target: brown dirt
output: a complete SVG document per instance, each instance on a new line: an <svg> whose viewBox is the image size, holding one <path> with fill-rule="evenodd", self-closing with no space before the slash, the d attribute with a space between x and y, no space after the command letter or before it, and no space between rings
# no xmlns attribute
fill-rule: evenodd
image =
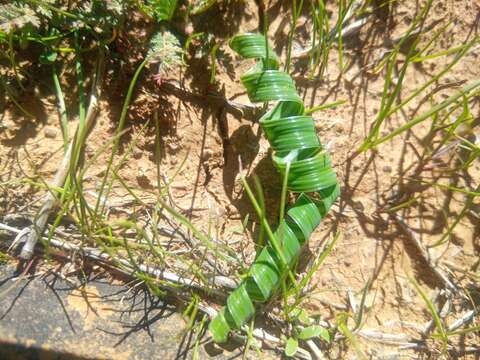
<svg viewBox="0 0 480 360"><path fill-rule="evenodd" d="M377 13L357 36L347 39L345 60L351 62L343 76L338 71L338 53L333 49L324 81L308 80L299 61L293 75L307 106L347 99L347 104L315 114L320 139L329 146L342 187L342 197L307 245L314 255L337 230L341 237L332 253L315 276L312 295L304 306L310 311L333 323L338 310L327 303L349 307L348 291L352 291L358 302L369 279L373 281L366 302L367 311L363 327L381 332L417 336L431 318L424 303L408 279L415 276L431 298L442 285L430 268L426 265L406 234L383 210L415 196L418 201L401 214L425 246L437 242L464 206L465 196L434 186L424 186L417 179L464 187L466 178L463 173L453 179L438 163L416 175L404 170L418 160L416 153L424 148L429 121L417 126L410 132L378 147L377 151L355 155L378 111L384 78L364 69L373 63L390 38L402 33L411 21L416 10L414 1L395 4L394 13L384 18ZM146 124L134 151L135 155L120 171L122 178L147 201L154 202L156 186L153 115L157 113L161 124L162 140L161 171L167 177L172 176L186 156L187 160L171 187L172 196L180 209L192 209L191 218L195 225L204 230L213 222L218 237L238 250L248 263L254 258L253 241L258 226L247 197L243 194L238 177L240 156L244 168L259 177L264 187L267 207L274 222L277 212L281 184L270 160L269 146L256 125L227 113L224 125L218 109L207 104L168 94L144 77L137 89L129 117L130 130L122 141L122 152ZM36 96L25 97L24 106L38 115L35 121L23 119L11 104L6 110L3 122L7 129L0 134L0 180L3 194L0 205L4 216L10 214L31 216L39 205L37 201L44 191L24 179L51 180L62 155L62 142L54 96L41 93ZM478 210L476 215L466 216L454 230L452 240L447 246L433 249L439 265L464 287L474 284L466 271L473 268L480 252ZM448 33L440 37L432 51L439 51L463 43L468 34L477 34L479 4L468 1L435 2L427 24L435 24L437 30L451 20L454 24ZM124 79L108 79L97 122L87 141L86 160L92 158L99 146L112 137L122 100L114 90L123 88ZM224 40L237 32L256 31L259 23L257 7L254 2L242 2L241 14L225 7L215 8L205 15L220 20L208 23L215 35ZM459 88L458 84L480 77L478 46L445 77L431 88L434 101L440 101ZM235 57L225 45L224 50L233 57L234 74L222 63L218 64L217 85L228 99L249 103L238 77L252 64ZM403 99L454 59L449 56L426 62L408 70L402 91ZM286 7L275 2L267 9L271 23L269 33L277 52L284 54L287 32ZM184 79L187 87L197 94L206 93L209 73L204 62L196 61L185 73L171 74L166 82ZM429 108L429 98L424 93L385 123L382 131L386 134ZM101 179L108 154L102 154L88 172L85 189L95 191ZM359 338L363 350L375 359L396 352L396 348ZM129 194L119 187L114 189L109 202L120 205ZM446 323L459 317L469 305L456 301ZM402 195L394 205L387 201L393 195L392 186L400 177ZM248 239L237 231L247 214L251 214ZM303 15L298 32L308 39L310 23ZM470 183L478 186L479 162L470 169ZM202 18L194 21L195 31L202 31ZM57 131L55 139L46 136L47 128ZM442 161L458 158L454 149ZM478 343L478 338L468 337L462 341L471 344ZM347 356L339 348L336 355L354 358L354 352ZM473 109L475 118L479 115L478 103ZM77 120L71 119L72 128Z"/></svg>

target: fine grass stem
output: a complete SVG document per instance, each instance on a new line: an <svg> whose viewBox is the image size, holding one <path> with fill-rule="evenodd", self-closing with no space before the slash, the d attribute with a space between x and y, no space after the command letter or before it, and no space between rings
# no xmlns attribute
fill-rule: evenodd
<svg viewBox="0 0 480 360"><path fill-rule="evenodd" d="M450 105L454 103L460 98L464 96L470 97L476 94L468 94L475 89L480 86L480 79L469 84L459 91L440 103L434 106L429 110L422 114L416 117L402 126L393 131L389 134L377 140L372 142L367 148L375 147L382 143L386 142L399 135L407 130L429 118Z"/></svg>
<svg viewBox="0 0 480 360"><path fill-rule="evenodd" d="M123 131L125 124L128 111L135 87L139 77L143 69L147 64L149 59L147 58L141 62L137 68L131 81L128 88L126 97L123 104L118 126L117 125L116 134L118 134ZM111 187L111 182L105 195L104 196L105 187L107 183L109 175L110 170L113 162L114 157L118 149L119 145L120 137L116 137L116 140L113 142L112 151L106 167L105 174L101 184L99 192L99 196L94 211L97 215L101 209L101 213L103 213L104 209L103 205L100 210L100 201L103 196L107 197L110 191Z"/></svg>
<svg viewBox="0 0 480 360"><path fill-rule="evenodd" d="M438 312L435 307L435 306L418 283L415 278L409 277L410 281L425 303L428 309L432 316L437 329L439 332L440 338L443 343L445 349L448 342L448 337L444 327L443 322Z"/></svg>
<svg viewBox="0 0 480 360"><path fill-rule="evenodd" d="M60 116L62 132L64 143L64 151L66 151L68 147L69 138L68 131L68 121L65 102L64 97L59 78L57 72L56 67L53 63L52 68L52 76L54 84L57 97L58 104Z"/></svg>

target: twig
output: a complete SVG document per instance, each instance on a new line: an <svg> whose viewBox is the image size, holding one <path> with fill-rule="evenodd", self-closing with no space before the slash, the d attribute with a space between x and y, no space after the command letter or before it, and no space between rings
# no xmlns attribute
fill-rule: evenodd
<svg viewBox="0 0 480 360"><path fill-rule="evenodd" d="M132 265L126 259L113 259L107 254L102 252L98 249L89 247L83 247L53 238L49 240L51 246L67 251L76 252L81 252L86 257L104 263L117 263L124 267L133 271ZM224 297L226 294L215 289L205 287L191 279L185 278L164 270L147 266L142 264L137 264L138 269L147 274L176 284L203 291L204 292ZM252 335L263 342L267 342L282 345L282 340L272 335L263 329L257 328L253 330ZM207 305L200 303L199 308L201 311L208 315L210 319L214 318L217 314L217 310ZM231 280L225 281L225 277L211 277L212 282L219 286L230 285ZM19 234L22 230L0 223L0 229ZM311 359L310 353L306 349L299 348L298 352L301 358L306 359ZM113 265L116 270L131 276L131 273L117 266ZM167 287L167 288L175 293L178 293L178 289L174 287ZM245 327L241 331L249 332L249 328ZM43 240L48 240L45 236ZM162 286L166 287L163 283Z"/></svg>
<svg viewBox="0 0 480 360"><path fill-rule="evenodd" d="M226 111L232 114L254 122L258 120L260 113L261 115L262 108L258 106L249 104L244 104L232 101L218 94L211 93L211 92L204 95L194 93L182 87L178 84L172 81L162 83L162 89L177 96L182 96L187 97L191 100L204 102L207 101L210 105L218 107L224 107Z"/></svg>
<svg viewBox="0 0 480 360"><path fill-rule="evenodd" d="M409 336L402 334L396 334L384 333L377 330L369 329L365 329L355 332L360 336L366 339L381 343L388 344L399 344L403 345L409 342L410 340Z"/></svg>
<svg viewBox="0 0 480 360"><path fill-rule="evenodd" d="M345 38L355 34L369 21L368 16L363 18L359 19L349 25L344 27L341 32L342 32L342 38ZM304 58L317 49L318 49L319 45L314 46L316 47L311 47L300 51L293 54L292 58ZM340 37L336 31L331 37L332 40L336 40Z"/></svg>
<svg viewBox="0 0 480 360"><path fill-rule="evenodd" d="M411 342L403 345L398 348L400 350L418 350L416 351L424 350L428 350L428 346L426 345L422 342Z"/></svg>
<svg viewBox="0 0 480 360"><path fill-rule="evenodd" d="M97 248L85 247L54 238L49 239L45 237L43 238L49 245L66 251L77 252L81 252L85 257L111 265L117 268L115 263L127 268L132 271L134 270L132 265L127 260L123 259L112 258L109 254L103 252ZM225 297L225 293L212 288L208 288L191 279L186 278L165 270L141 264L137 264L138 269L146 274L147 274L156 278L171 282L175 284L197 289L206 293L214 293L221 298ZM212 276L208 279L215 285L230 288L232 285L232 280L221 277ZM0 223L0 229L5 230L19 234L24 230L22 230ZM124 273L128 273L127 271L119 269Z"/></svg>
<svg viewBox="0 0 480 360"><path fill-rule="evenodd" d="M264 342L268 342L276 344L283 346L283 341L280 339L272 335L265 330L261 328L255 328L252 332L252 336ZM311 356L309 352L303 348L299 347L297 350L297 352L296 356L300 357L300 358L308 360L310 359L311 360ZM242 329L242 331L248 332L248 327L244 326Z"/></svg>
<svg viewBox="0 0 480 360"><path fill-rule="evenodd" d="M352 310L355 315L357 313L358 305L353 293L352 289L350 288L348 288L347 291L348 300Z"/></svg>
<svg viewBox="0 0 480 360"><path fill-rule="evenodd" d="M471 310L466 313L465 314L465 315L460 318L456 320L449 326L448 327L448 332L452 332L461 327L468 324L468 323L472 322L475 316L478 312L477 308L476 310Z"/></svg>
<svg viewBox="0 0 480 360"><path fill-rule="evenodd" d="M306 341L306 343L314 355L315 357L315 359L320 360L325 359L321 351L316 344L312 339L310 339Z"/></svg>
<svg viewBox="0 0 480 360"><path fill-rule="evenodd" d="M331 301L319 298L316 298L317 302L318 301L325 306L326 306L342 311L348 311L348 306L343 304L337 303L335 303Z"/></svg>
<svg viewBox="0 0 480 360"><path fill-rule="evenodd" d="M52 189L45 194L44 203L33 220L32 231L30 231L20 254L20 258L27 260L33 256L34 248L40 237L43 233L50 213L57 202L57 197ZM101 89L101 85L103 77L103 51L98 61L98 66L95 80L92 85L92 90L89 107L84 121L87 133L93 124L98 111L98 97ZM52 188L60 188L64 185L70 166L72 159L72 150L78 134L78 127L76 134L70 142L59 167L56 173L52 184Z"/></svg>

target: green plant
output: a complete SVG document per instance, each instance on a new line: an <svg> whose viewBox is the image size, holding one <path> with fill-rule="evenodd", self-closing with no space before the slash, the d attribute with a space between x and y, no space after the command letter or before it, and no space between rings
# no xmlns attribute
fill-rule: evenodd
<svg viewBox="0 0 480 360"><path fill-rule="evenodd" d="M0 33L3 36L12 32L19 31L29 33L40 27L40 19L34 10L28 6L15 3L0 5Z"/></svg>
<svg viewBox="0 0 480 360"><path fill-rule="evenodd" d="M345 69L343 49L343 33L344 27L357 11L360 6L356 0L342 0L338 1L338 5L337 20L334 26L330 28L329 17L326 7L326 1L322 0L310 0L310 11L312 22L312 31L311 48L303 54L308 55L309 61L309 77L313 77L318 68L317 77L322 78L327 67L331 48L337 47L338 51L339 68L342 73ZM292 27L294 26L299 14L295 17L295 9L294 11L294 17L292 21ZM290 50L292 38L289 38L289 48L287 54L287 62ZM300 2L299 11L304 2ZM293 8L296 9L296 2L294 2Z"/></svg>
<svg viewBox="0 0 480 360"><path fill-rule="evenodd" d="M301 14L303 6L303 0L301 0L297 5L297 0L293 0L292 3L292 17L291 28L288 36L287 53L287 57L285 65L285 70L288 74L290 67L292 48L293 38L295 31L298 19Z"/></svg>
<svg viewBox="0 0 480 360"><path fill-rule="evenodd" d="M337 327L339 331L343 334L353 348L356 354L358 359L366 360L367 358L360 348L359 344L356 337L349 328L347 324L350 314L342 312L336 315Z"/></svg>
<svg viewBox="0 0 480 360"><path fill-rule="evenodd" d="M438 332L437 336L442 342L444 350L446 350L448 343L448 336L444 325L440 315L437 310L435 306L429 298L425 292L418 283L415 278L409 277L410 281L425 303L432 317Z"/></svg>
<svg viewBox="0 0 480 360"><path fill-rule="evenodd" d="M297 93L292 79L288 74L279 70L279 59L270 48L262 35L249 33L233 37L230 43L231 48L243 57L257 60L256 65L241 77L242 84L246 87L251 102L264 102L277 101L276 105L260 119L260 123L274 151L273 162L284 178L284 188L300 194L295 202L283 218L283 209L285 202L281 203L281 222L274 234L265 218L265 214L244 179L244 186L265 229L269 242L258 255L241 285L228 297L226 305L210 323L209 328L216 342L225 342L231 330L240 328L255 313L255 304L267 301L281 285L285 292L285 276L289 276L294 284L294 279L291 272L301 247L308 239L339 194L339 186L328 155L317 137L312 116L305 114L303 102ZM287 198L282 190L282 201ZM307 196L307 192L316 194Z"/></svg>
<svg viewBox="0 0 480 360"><path fill-rule="evenodd" d="M431 107L431 109L409 121L403 125L384 136L380 135L383 124L389 117L401 110L409 103L448 73L465 57L469 50L480 41L478 36L462 45L453 47L435 54L425 55L438 35L445 31L447 27L443 27L427 44L418 50L417 47L421 41L419 30L423 28L432 4L430 0L426 4L405 33L400 39L390 54L380 63L378 71L385 65L385 81L380 105L380 109L368 135L365 139L359 150L364 151L372 149L385 142L390 140L431 117L437 116L439 112L452 105L459 106L455 104L459 98L464 96L468 98L474 94L473 90L479 86L480 82L476 80L467 85L463 89L442 102ZM450 54L455 54L453 60L421 86L406 96L401 93L404 79L410 64L426 61ZM397 60L401 47L413 39L412 44L409 48L404 62L399 71L398 77L394 80L394 70L397 65Z"/></svg>
<svg viewBox="0 0 480 360"><path fill-rule="evenodd" d="M40 19L36 13L28 6L12 3L13 4L1 5L0 8L0 43L5 41L8 45L8 51L6 52L17 83L23 90L23 86L20 79L15 59L14 44L14 39L15 33L20 34L23 41L20 42L21 47L25 47L26 45L25 37L37 31L40 26Z"/></svg>
<svg viewBox="0 0 480 360"><path fill-rule="evenodd" d="M167 30L156 33L151 39L149 49L147 56L149 63L158 65L157 80L161 80L162 76L166 75L169 71L178 66L183 66L184 64L183 58L185 53L178 39L170 31Z"/></svg>
<svg viewBox="0 0 480 360"><path fill-rule="evenodd" d="M3 55L9 59L12 75L7 73L5 82L2 74L2 83L9 98L27 117L33 117L21 105L17 100L8 82L8 77L14 77L19 88L24 90L23 80L28 72L23 67L16 63L16 52L27 50L31 42L39 44L44 48L38 60L41 64L55 66L55 62L59 62L59 53L75 53L77 59L81 52L88 51L102 47L114 40L119 30L123 25L127 1L123 0L103 1L95 0L83 2L81 6L70 9L66 1L38 0L24 0L22 1L13 1L9 4L0 6L0 50L0 60ZM52 68L55 86L59 102L62 103L63 99L57 70ZM66 111L61 111L64 138L67 139L66 122ZM82 47L85 43L94 45L87 49Z"/></svg>
<svg viewBox="0 0 480 360"><path fill-rule="evenodd" d="M296 307L289 313L290 323L292 326L292 336L286 339L285 355L289 356L293 356L296 352L298 348L298 340L307 341L313 338L319 338L327 343L331 343L331 335L329 330L315 323L315 322L303 309Z"/></svg>
<svg viewBox="0 0 480 360"><path fill-rule="evenodd" d="M10 256L2 251L0 251L0 265L2 265L6 263L11 259Z"/></svg>
<svg viewBox="0 0 480 360"><path fill-rule="evenodd" d="M177 0L145 0L147 1L138 0L137 3L139 9L149 16L156 19L158 21L166 20L170 20L174 13L177 6Z"/></svg>

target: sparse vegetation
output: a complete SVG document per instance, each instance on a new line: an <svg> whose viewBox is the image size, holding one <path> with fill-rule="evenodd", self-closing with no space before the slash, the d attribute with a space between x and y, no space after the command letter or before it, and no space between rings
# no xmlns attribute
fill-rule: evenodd
<svg viewBox="0 0 480 360"><path fill-rule="evenodd" d="M480 38L478 31L479 3L468 1L454 5L430 0L401 2L364 0L316 1L214 1L120 0L110 1L16 0L0 7L0 266L19 265L20 275L0 292L3 297L36 271L36 263L50 270L59 265L76 267L80 272L116 270L170 303L174 300L185 320L184 332L191 340L186 349L194 359L205 357L205 344L227 352L221 343L240 343L244 358L259 358L269 351L278 356L305 358L362 358L409 357L453 358L480 353L479 336L480 132Z"/></svg>

